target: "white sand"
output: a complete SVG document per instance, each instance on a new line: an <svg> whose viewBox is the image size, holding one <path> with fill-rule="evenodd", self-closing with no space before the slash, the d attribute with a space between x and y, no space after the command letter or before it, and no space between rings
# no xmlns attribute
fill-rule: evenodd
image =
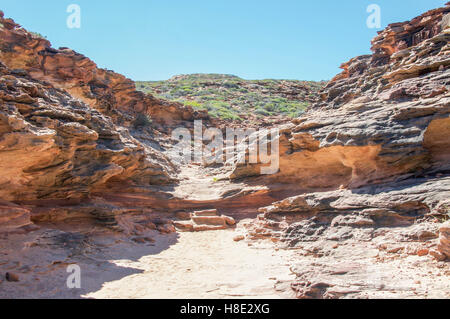
<svg viewBox="0 0 450 319"><path fill-rule="evenodd" d="M286 298L291 296L275 290L274 285L276 281L293 279L287 261L290 251L275 251L271 244L265 243L266 247L250 247L243 241L235 243L233 239L237 232L230 230L220 231L193 233L181 233L177 243L155 255L145 256L134 262L130 260L118 260L113 262L119 266L140 269L145 272L138 274L134 274L112 282L106 282L101 290L89 294L84 297L101 298L238 298Z"/></svg>

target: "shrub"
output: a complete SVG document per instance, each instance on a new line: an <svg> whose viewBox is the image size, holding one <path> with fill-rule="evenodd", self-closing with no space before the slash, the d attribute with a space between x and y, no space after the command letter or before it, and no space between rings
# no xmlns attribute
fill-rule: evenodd
<svg viewBox="0 0 450 319"><path fill-rule="evenodd" d="M35 32L30 32L30 34L34 37L39 38L46 39L46 37L39 33Z"/></svg>
<svg viewBox="0 0 450 319"><path fill-rule="evenodd" d="M260 80L254 81L244 80L235 76L215 74L193 74L179 76L167 81L136 82L137 89L161 98L180 102L197 109L208 110L211 116L226 119L240 119L254 113L259 117L274 115L280 115L293 118L300 116L309 105L306 96L315 97L317 92L325 83L319 82L276 80ZM285 83L291 83L295 85L303 84L306 88L303 93L301 88L296 94L295 99L288 97L280 90Z"/></svg>
<svg viewBox="0 0 450 319"><path fill-rule="evenodd" d="M140 113L136 116L133 126L136 128L149 126L152 124L152 120L151 119L148 115Z"/></svg>
<svg viewBox="0 0 450 319"><path fill-rule="evenodd" d="M267 111L263 109L262 109L259 108L255 110L255 113L259 115L262 115L267 116L271 114Z"/></svg>

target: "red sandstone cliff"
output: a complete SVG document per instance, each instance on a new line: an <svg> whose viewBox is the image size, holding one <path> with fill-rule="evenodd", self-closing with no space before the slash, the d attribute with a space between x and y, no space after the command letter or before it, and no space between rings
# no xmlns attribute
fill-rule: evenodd
<svg viewBox="0 0 450 319"><path fill-rule="evenodd" d="M259 176L260 165L237 165L231 177L237 179L252 177L253 182L269 184L273 190L283 189L296 195L259 210L261 214L252 224L248 224L248 238L260 239L267 238L301 250L303 257L293 264L293 270L297 275L297 281L291 285L299 298L339 298L343 296L365 296L374 287L367 283L361 288L351 284L371 268L360 261L355 269L348 260L344 264L345 284L332 273L341 266L335 263L342 254L347 254L349 260L360 258L373 248L375 257L371 259L375 269L383 269L388 274L389 258L400 258L405 264L408 256L430 256L442 262L448 255L448 226L439 224L449 218L450 196L450 69L450 3L445 7L430 11L410 21L390 25L373 40L373 54L357 57L342 65L344 71L331 80L322 92L322 99L302 117L281 128L280 143L280 171L272 176Z"/></svg>
<svg viewBox="0 0 450 319"><path fill-rule="evenodd" d="M229 180L212 178L213 174L224 174L224 167L217 168L186 166L182 172L171 161L171 145L163 132L169 126L199 118L207 117L179 104L165 102L135 91L132 81L111 71L99 69L91 60L69 49L52 49L49 42L33 35L0 14L0 214L0 233L5 234L35 230L33 223L43 225L34 244L56 246L61 237L84 243L85 237L68 231L46 231L46 222L53 222L52 227L79 227L87 218L103 229L119 230L141 243L151 242L156 233L175 232L173 224L191 229L221 229L235 224L233 220L217 215L215 210L191 214L195 210L212 208L238 216L243 212L254 215L259 208L259 217L246 224L241 240L269 239L284 247L297 248L302 257L292 261L291 270L297 277L289 286L299 298L371 297L382 291L387 294L403 287L403 281L392 280L393 288L374 284L370 275L383 272L397 276L392 269L398 264L418 268L407 258L430 256L444 269L449 265L443 261L449 256L448 224L450 189L450 70L450 6L446 5L405 23L392 24L373 40L373 54L355 58L342 65L343 72L330 81L322 93L322 99L302 117L280 128L280 171L275 175L260 176L260 165L235 165ZM151 115L154 124L136 129L131 125L139 113ZM430 258L423 264L437 272L437 267ZM200 220L215 223L213 228L195 224ZM71 251L65 258L70 261L74 258Z"/></svg>

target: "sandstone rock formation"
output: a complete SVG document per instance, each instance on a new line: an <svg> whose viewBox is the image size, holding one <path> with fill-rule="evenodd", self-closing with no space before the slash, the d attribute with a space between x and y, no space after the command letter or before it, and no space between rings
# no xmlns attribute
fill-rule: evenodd
<svg viewBox="0 0 450 319"><path fill-rule="evenodd" d="M0 13L0 240L8 250L0 251L0 273L21 271L20 280L34 269L12 259L41 260L36 270L45 275L61 266L93 258L93 252L129 240L136 244L151 246L158 236L175 236L176 229L192 231L235 228L239 228L235 241L253 243L267 238L281 248L295 249L297 258L289 261L295 280L276 282L276 289L288 289L300 298L393 297L400 291L404 297L425 296L447 296L449 244L450 170L450 50L450 5L430 11L408 22L390 25L373 40L373 54L355 58L342 65L344 71L329 82L321 93L321 99L302 117L280 127L280 165L278 174L260 175L262 164L212 165L188 164L178 165L174 160L173 142L167 133L179 123L192 129L194 119L208 119L208 115L177 103L163 101L135 90L133 82L111 71L99 69L91 60L67 48L53 49L48 41L30 33ZM422 278L436 290L430 295L428 286L409 280L411 276ZM101 239L90 236L94 231Z"/></svg>
<svg viewBox="0 0 450 319"><path fill-rule="evenodd" d="M276 203L271 206L259 209L262 214L257 222L251 226L250 235L256 238L267 237L281 241L291 248L304 242L316 241L322 238L332 241L340 242L352 238L357 238L363 241L369 241L379 236L393 235L397 241L415 241L439 238L439 229L438 218L446 218L448 211L450 184L449 178L419 179L413 184L409 181L390 184L363 187L356 190L339 190L326 192L312 193L292 197ZM404 232L400 234L386 234L386 227L396 227L403 228ZM441 232L445 235L445 227Z"/></svg>
<svg viewBox="0 0 450 319"><path fill-rule="evenodd" d="M441 222L449 219L450 111L450 45L450 3L445 7L430 11L408 22L390 25L373 40L373 55L357 57L342 65L344 71L329 82L322 93L322 99L303 116L280 129L280 168L277 174L270 176L259 176L261 164L252 165L244 164L238 165L230 177L234 179L253 177L253 181L273 185L273 189L284 188L300 195L290 197L260 210L261 214L255 222L247 225L247 239L269 239L286 247L294 247L302 251L303 260L292 266L299 280L291 285L299 298L375 297L382 289L387 293L396 289L366 283L363 288L357 283L365 271L389 276L389 267L394 267L390 255L397 254L407 268L408 256L431 257L440 262L448 257L448 222L440 227ZM344 261L342 274L334 270L339 260ZM373 266L358 262L352 266L351 261L360 260L372 260ZM318 258L323 258L322 263L314 262Z"/></svg>
<svg viewBox="0 0 450 319"><path fill-rule="evenodd" d="M50 84L33 79L27 73L11 70L0 63L0 101L1 105L0 116L2 161L1 168L2 174L0 195L3 200L19 202L23 205L49 201L75 205L86 201L94 189L108 183L124 183L131 185L167 184L171 181L174 169L171 163L158 151L141 143L131 136L127 130L116 125L107 117L79 100L75 99L65 91L55 88ZM20 208L10 208L14 215L19 214Z"/></svg>
<svg viewBox="0 0 450 319"><path fill-rule="evenodd" d="M372 49L375 54L355 58L342 66L344 72L337 76L327 85L322 93L323 100L310 109L305 116L282 128L280 140L280 173L267 177L268 181L298 184L304 189L334 189L339 187L354 188L370 184L402 179L427 172L435 173L448 170L450 141L447 137L450 128L448 83L449 79L450 49L449 45L450 29L444 22L448 19L449 7L431 11L407 23L391 25L374 40ZM258 166L241 165L232 173L232 178L257 175L260 170ZM409 37L415 40L399 45L393 39Z"/></svg>

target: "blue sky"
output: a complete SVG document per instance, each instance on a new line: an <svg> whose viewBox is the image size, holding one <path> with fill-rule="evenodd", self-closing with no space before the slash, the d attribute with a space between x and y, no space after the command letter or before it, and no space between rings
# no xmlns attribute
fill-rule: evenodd
<svg viewBox="0 0 450 319"><path fill-rule="evenodd" d="M140 0L118 1L92 0L0 0L0 9L27 29L43 34L51 41L54 47L69 47L89 57L102 67L114 70L136 80L163 80L177 74L200 73L217 73L234 74L247 79L263 79L268 78L310 80L329 79L339 72L339 65L355 56L370 53L370 41L380 29L369 29L366 25L367 14L366 9L369 4L377 4L381 7L382 28L390 23L408 20L430 9L442 6L449 0L270 0ZM81 29L69 29L66 25L68 4L78 4L81 8Z"/></svg>

